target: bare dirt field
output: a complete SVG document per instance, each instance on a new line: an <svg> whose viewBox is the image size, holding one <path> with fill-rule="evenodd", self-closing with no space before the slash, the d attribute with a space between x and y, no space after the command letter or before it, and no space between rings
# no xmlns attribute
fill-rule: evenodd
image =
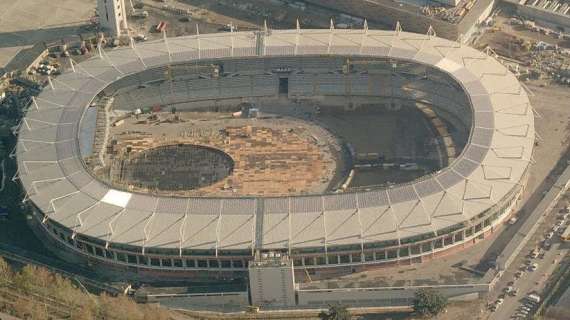
<svg viewBox="0 0 570 320"><path fill-rule="evenodd" d="M183 112L174 114L163 112L129 117L118 121L121 125L110 127L110 142L107 146L105 155L109 168L96 170L105 179L111 179L113 184L129 189L171 194L184 195L223 195L228 196L297 194L323 192L327 189L337 169L337 155L333 154L335 141L321 135L315 125L298 119L279 117L265 117L257 119L236 118L230 113ZM199 182L193 183L202 187L189 189L183 188L195 174L198 180L210 180L214 176L220 176L221 163L212 163L213 159L193 152L196 161L185 160L171 152L182 153L184 145L211 147L227 154L233 163L230 173L224 179L214 179L209 186ZM161 157L146 160L146 153L151 150L166 146L173 146ZM155 181L159 185L175 184L178 179L181 186L175 190L163 190L151 188ZM151 172L155 174L139 174L135 172ZM158 156L164 152L155 152ZM204 158L201 164L198 158Z"/></svg>

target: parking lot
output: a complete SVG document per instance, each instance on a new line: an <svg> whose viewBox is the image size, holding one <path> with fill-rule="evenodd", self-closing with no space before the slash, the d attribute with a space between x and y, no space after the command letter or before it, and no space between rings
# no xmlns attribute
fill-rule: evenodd
<svg viewBox="0 0 570 320"><path fill-rule="evenodd" d="M560 236L570 223L570 202L567 193L561 199L556 206L548 215L521 253L506 271L501 280L497 283L496 290L489 296L488 307L492 313L489 319L527 319L531 317L537 306L537 301L528 298L528 294L534 294L539 297L543 297L543 290L548 279L563 258L569 252L570 243L561 240Z"/></svg>

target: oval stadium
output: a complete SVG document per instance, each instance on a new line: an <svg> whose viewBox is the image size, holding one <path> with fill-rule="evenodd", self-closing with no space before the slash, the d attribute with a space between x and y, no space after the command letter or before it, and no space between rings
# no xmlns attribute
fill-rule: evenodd
<svg viewBox="0 0 570 320"><path fill-rule="evenodd" d="M534 145L533 111L519 81L492 56L469 47L430 35L364 29L360 30L270 30L250 32L230 32L171 38L106 50L79 64L71 63L69 70L52 79L30 106L20 126L17 149L18 173L33 212L31 223L36 234L55 253L70 262L88 264L103 273L136 279L227 279L246 275L248 264L257 253L276 252L289 255L300 278L307 270L317 278L394 265L418 263L467 248L494 231L510 214L525 187Z"/></svg>

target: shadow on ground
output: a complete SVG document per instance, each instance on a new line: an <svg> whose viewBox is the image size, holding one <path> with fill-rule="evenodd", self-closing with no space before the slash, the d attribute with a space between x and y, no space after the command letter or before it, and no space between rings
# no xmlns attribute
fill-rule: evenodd
<svg viewBox="0 0 570 320"><path fill-rule="evenodd" d="M0 32L0 48L27 46L33 45L40 42L52 42L64 39L76 37L83 33L94 31L91 24L84 24L80 25L76 25L32 30L26 30L14 32Z"/></svg>

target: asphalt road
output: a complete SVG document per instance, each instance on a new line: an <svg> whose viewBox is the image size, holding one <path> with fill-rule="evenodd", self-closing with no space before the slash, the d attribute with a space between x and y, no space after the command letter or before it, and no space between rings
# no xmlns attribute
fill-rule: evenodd
<svg viewBox="0 0 570 320"><path fill-rule="evenodd" d="M491 313L489 319L496 320L500 320L511 319L512 316L517 313L517 309L522 305L524 297L531 292L537 292L542 298L544 287L548 278L556 268L564 256L570 252L570 243L566 242L561 242L559 235L555 233L552 239L552 247L548 250L541 249L541 253L543 252L545 256L532 259L528 257L529 253L543 240L546 233L550 232L553 226L557 220L558 212L562 206L568 203L562 199L548 216L519 255L507 270L501 279L497 284L494 291L489 296L489 303L494 303L504 291L510 281L515 281L514 287L518 289L518 294L515 298L505 294L504 302L495 312ZM535 272L526 270L520 279L515 280L514 274L521 269L525 262L529 259L538 264L538 268ZM569 224L567 219L565 226Z"/></svg>

